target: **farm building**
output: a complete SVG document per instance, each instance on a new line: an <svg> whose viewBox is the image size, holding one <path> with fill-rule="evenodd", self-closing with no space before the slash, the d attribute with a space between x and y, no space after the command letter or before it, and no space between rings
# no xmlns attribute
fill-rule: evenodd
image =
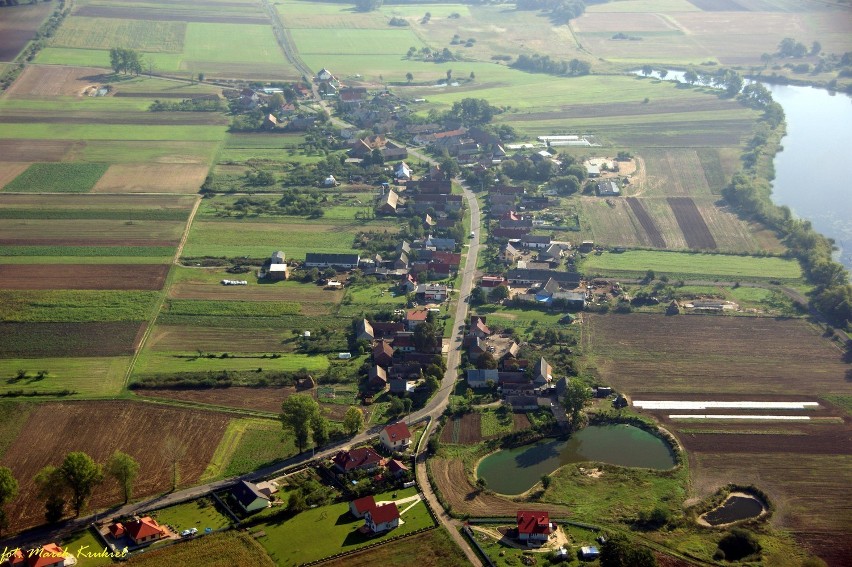
<svg viewBox="0 0 852 567"><path fill-rule="evenodd" d="M356 329L356 341L364 340L370 342L372 342L374 338L374 329L370 323L367 319L363 319L357 322Z"/></svg>
<svg viewBox="0 0 852 567"><path fill-rule="evenodd" d="M387 469L389 473L393 476L397 478L402 476L406 474L410 469L403 462L396 459L391 459L387 464Z"/></svg>
<svg viewBox="0 0 852 567"><path fill-rule="evenodd" d="M537 397L532 395L507 395L505 399L506 403L510 405L513 411L530 411L538 409L539 406ZM506 386L504 384L504 390L506 390Z"/></svg>
<svg viewBox="0 0 852 567"><path fill-rule="evenodd" d="M370 368L368 375L368 384L371 389L376 390L383 390L387 387L388 381L386 369L377 365Z"/></svg>
<svg viewBox="0 0 852 567"><path fill-rule="evenodd" d="M137 545L155 541L167 535L167 529L162 527L151 517L146 516L124 524L125 534Z"/></svg>
<svg viewBox="0 0 852 567"><path fill-rule="evenodd" d="M392 451L405 450L410 445L412 436L407 426L404 422L399 422L385 427L380 434L380 439L384 447Z"/></svg>
<svg viewBox="0 0 852 567"><path fill-rule="evenodd" d="M376 503L373 495L368 495L350 502L349 507L350 513L357 518L364 518L365 514L376 507Z"/></svg>
<svg viewBox="0 0 852 567"><path fill-rule="evenodd" d="M539 511L517 511L517 521L518 539L521 541L547 541L554 530L554 525L550 522L548 513Z"/></svg>
<svg viewBox="0 0 852 567"><path fill-rule="evenodd" d="M267 279L277 281L281 281L289 279L289 270L287 264L271 264L268 269L266 273Z"/></svg>
<svg viewBox="0 0 852 567"><path fill-rule="evenodd" d="M447 300L448 296L448 289L446 285L438 284L422 284L417 287L415 293L416 299L428 302L442 302Z"/></svg>
<svg viewBox="0 0 852 567"><path fill-rule="evenodd" d="M590 561L596 559L600 556L599 550L594 546L583 546L580 550L580 558L585 561Z"/></svg>
<svg viewBox="0 0 852 567"><path fill-rule="evenodd" d="M390 190L381 198L377 207L377 212L384 214L396 214L399 202L399 197L397 193L392 190Z"/></svg>
<svg viewBox="0 0 852 567"><path fill-rule="evenodd" d="M533 382L538 386L543 386L549 384L552 380L552 367L542 356L533 371Z"/></svg>
<svg viewBox="0 0 852 567"><path fill-rule="evenodd" d="M486 339L493 332L487 327L485 317L475 316L471 316L470 329L469 334L477 337L481 339Z"/></svg>
<svg viewBox="0 0 852 567"><path fill-rule="evenodd" d="M398 527L400 520L400 516L399 511L395 503L390 503L382 506L378 506L366 512L365 517L365 526L371 533L381 533Z"/></svg>
<svg viewBox="0 0 852 567"><path fill-rule="evenodd" d="M473 388L483 388L488 386L490 382L494 384L498 383L499 378L497 369L468 369L466 377L468 385Z"/></svg>
<svg viewBox="0 0 852 567"><path fill-rule="evenodd" d="M238 504L246 513L252 513L263 509L269 506L270 502L267 496L261 492L255 484L245 481L240 481L231 489L231 493Z"/></svg>
<svg viewBox="0 0 852 567"><path fill-rule="evenodd" d="M552 242L552 237L548 235L538 235L526 234L521 237L521 243L524 248L533 249L540 249L545 250L551 246Z"/></svg>
<svg viewBox="0 0 852 567"><path fill-rule="evenodd" d="M597 189L596 189L598 196L605 197L620 196L621 192L616 182L611 180L605 180L607 181L602 181L597 184Z"/></svg>
<svg viewBox="0 0 852 567"><path fill-rule="evenodd" d="M382 457L370 447L362 447L348 451L344 450L337 453L332 459L332 461L339 471L345 473L355 470L371 470L377 467L382 461Z"/></svg>
<svg viewBox="0 0 852 567"><path fill-rule="evenodd" d="M309 268L315 267L320 268L336 267L346 269L353 269L357 268L361 257L357 254L335 254L313 253L307 253L304 265Z"/></svg>

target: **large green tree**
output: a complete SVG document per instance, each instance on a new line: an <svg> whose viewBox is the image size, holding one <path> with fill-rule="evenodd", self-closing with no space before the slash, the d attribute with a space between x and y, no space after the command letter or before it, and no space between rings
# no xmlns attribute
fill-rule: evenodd
<svg viewBox="0 0 852 567"><path fill-rule="evenodd" d="M129 455L120 451L115 451L110 458L106 465L106 471L108 475L117 480L123 491L124 497L124 502L127 503L132 495L133 482L138 474L140 466L138 462Z"/></svg>
<svg viewBox="0 0 852 567"><path fill-rule="evenodd" d="M75 516L78 516L90 497L95 487L103 481L104 475L102 466L94 461L87 453L77 451L68 454L59 468L59 472L65 484L71 492L71 503L75 511Z"/></svg>
<svg viewBox="0 0 852 567"><path fill-rule="evenodd" d="M589 387L577 378L569 378L567 382L563 404L572 427L573 428L578 425L584 404L591 398L591 391Z"/></svg>
<svg viewBox="0 0 852 567"><path fill-rule="evenodd" d="M343 425L346 432L350 435L354 436L364 427L364 415L362 410L355 406L350 406L344 416Z"/></svg>
<svg viewBox="0 0 852 567"><path fill-rule="evenodd" d="M4 467L0 467L0 534L8 525L8 520L5 511L5 505L9 503L17 495L19 486L17 481L13 475L11 469Z"/></svg>
<svg viewBox="0 0 852 567"><path fill-rule="evenodd" d="M34 478L34 482L37 488L39 498L45 499L45 518L50 523L55 523L59 521L64 514L66 504L66 500L65 496L66 488L64 481L58 468L49 464L38 472Z"/></svg>
<svg viewBox="0 0 852 567"><path fill-rule="evenodd" d="M657 567L657 562L650 550L644 547L638 546L625 536L619 534L611 537L601 546L600 561L601 567Z"/></svg>
<svg viewBox="0 0 852 567"><path fill-rule="evenodd" d="M303 394L294 394L286 399L282 404L282 412L280 415L280 419L285 430L291 431L294 435L299 452L303 452L306 447L311 434L312 427L315 423L315 418L320 417L320 407L318 403L313 397Z"/></svg>

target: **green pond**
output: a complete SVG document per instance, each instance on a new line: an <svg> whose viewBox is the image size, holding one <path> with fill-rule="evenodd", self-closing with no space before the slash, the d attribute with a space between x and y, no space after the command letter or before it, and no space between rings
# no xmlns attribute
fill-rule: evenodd
<svg viewBox="0 0 852 567"><path fill-rule="evenodd" d="M665 470L673 468L676 464L668 444L658 437L634 426L622 425L589 426L567 439L548 439L517 448L499 451L484 458L476 469L477 477L484 478L489 489L499 493L510 495L523 493L537 483L543 475L551 473L565 464L593 461L622 466Z"/></svg>

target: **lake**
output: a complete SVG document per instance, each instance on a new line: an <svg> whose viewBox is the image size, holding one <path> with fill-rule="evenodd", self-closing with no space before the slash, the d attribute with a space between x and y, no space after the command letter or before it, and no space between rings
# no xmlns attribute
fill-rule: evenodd
<svg viewBox="0 0 852 567"><path fill-rule="evenodd" d="M774 162L776 177L773 183L773 203L788 206L796 217L809 220L818 232L835 240L839 249L836 259L852 272L852 189L841 166L852 159L852 96L811 87L763 84L785 111L787 133L781 142L783 150L776 155ZM664 80L683 82L684 71L669 70ZM650 77L661 78L655 71ZM634 71L636 75L642 76L642 71Z"/></svg>
<svg viewBox="0 0 852 567"><path fill-rule="evenodd" d="M628 467L647 468L662 470L672 469L676 463L667 442L652 434L636 427L622 424L620 425L589 426L566 439L551 439L512 449L498 451L484 458L477 467L476 476L484 478L489 489L499 493L511 495L523 493L537 483L543 475L551 473L566 464L593 461Z"/></svg>

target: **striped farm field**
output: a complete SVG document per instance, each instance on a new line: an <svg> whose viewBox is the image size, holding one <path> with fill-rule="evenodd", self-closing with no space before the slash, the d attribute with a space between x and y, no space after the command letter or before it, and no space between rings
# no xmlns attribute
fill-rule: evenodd
<svg viewBox="0 0 852 567"><path fill-rule="evenodd" d="M81 396L105 397L119 395L124 385L124 377L130 363L130 356L104 357L70 357L62 358L41 356L37 358L0 358L0 376L6 377L0 383L0 393L20 391L29 392L55 393L64 390L76 392ZM25 370L28 376L22 380L14 381L20 370ZM45 379L37 380L37 372L47 371Z"/></svg>
<svg viewBox="0 0 852 567"><path fill-rule="evenodd" d="M59 219L19 218L6 221L0 227L0 243L5 246L33 246L46 245L69 246L168 246L177 244L184 227L184 222L178 221L143 220L83 219Z"/></svg>
<svg viewBox="0 0 852 567"><path fill-rule="evenodd" d="M169 265L152 264L126 265L119 264L107 265L67 264L61 265L39 264L0 264L0 289L14 290L158 290L162 288L169 270Z"/></svg>
<svg viewBox="0 0 852 567"><path fill-rule="evenodd" d="M120 195L28 195L0 194L0 218L26 218L73 219L134 220L186 220L193 205L195 199L189 196L147 195L124 196Z"/></svg>
<svg viewBox="0 0 852 567"><path fill-rule="evenodd" d="M648 270L653 270L656 274L682 279L763 280L774 279L791 281L801 278L801 270L797 262L788 259L773 257L760 257L672 252L664 252L636 250L622 253L605 253L599 256L595 255L588 256L582 266L583 271L591 274L596 273L618 277L640 277Z"/></svg>
<svg viewBox="0 0 852 567"><path fill-rule="evenodd" d="M235 345L235 336L239 337L239 348L246 352L279 352L290 347L284 343L293 339L293 334L288 330L260 328L253 329L251 333L247 333L243 330L224 327L207 327L183 325L156 325L152 331L146 344L146 348L156 352L191 352L200 349L205 352L227 352L233 349Z"/></svg>
<svg viewBox="0 0 852 567"><path fill-rule="evenodd" d="M32 4L10 6L3 10L3 16L0 20L0 61L7 62L13 61L24 48L30 40L34 38L39 27L55 7L50 3Z"/></svg>
<svg viewBox="0 0 852 567"><path fill-rule="evenodd" d="M240 350L239 332L251 333L249 330L235 331L234 343L230 349L224 352L230 353L227 358L216 357L210 358L197 356L197 351L181 352L152 351L144 350L139 356L134 371L134 376L142 377L154 374L170 374L187 372L256 371L259 367L264 371L281 371L292 372L304 369L315 372L329 368L329 359L321 354L315 356L291 353L284 353L278 358L270 358L268 352L248 352Z"/></svg>
<svg viewBox="0 0 852 567"><path fill-rule="evenodd" d="M61 124L36 123L32 124L4 124L2 136L9 139L81 140L172 141L217 141L223 138L226 130L226 126L213 126L207 125L195 126L148 125L92 124Z"/></svg>
<svg viewBox="0 0 852 567"><path fill-rule="evenodd" d="M144 323L124 321L122 322L46 323L0 323L0 357L8 358L108 357L132 355L145 327Z"/></svg>
<svg viewBox="0 0 852 567"><path fill-rule="evenodd" d="M90 290L50 290L28 291L0 290L0 320L8 322L80 322L103 321L142 321L148 318L159 294L154 291L139 291L135 292Z"/></svg>
<svg viewBox="0 0 852 567"><path fill-rule="evenodd" d="M103 164L91 163L35 163L28 168L11 182L5 185L2 190L9 192L33 192L84 193L89 191L107 170L107 166Z"/></svg>
<svg viewBox="0 0 852 567"><path fill-rule="evenodd" d="M67 18L52 40L51 45L57 47L99 49L108 50L118 46L145 52L182 52L187 23L174 21L159 21L71 16Z"/></svg>

